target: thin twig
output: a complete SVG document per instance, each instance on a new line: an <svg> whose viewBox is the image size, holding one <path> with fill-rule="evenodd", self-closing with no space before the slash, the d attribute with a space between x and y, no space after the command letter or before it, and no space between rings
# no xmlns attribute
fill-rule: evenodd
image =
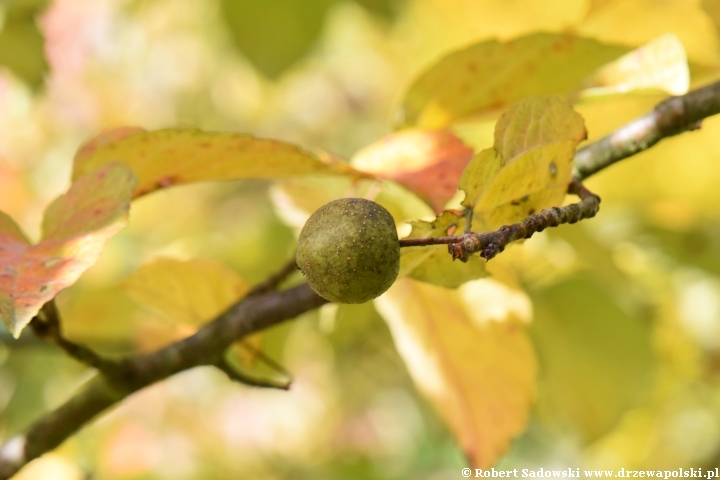
<svg viewBox="0 0 720 480"><path fill-rule="evenodd" d="M298 269L294 253L289 261L287 261L280 270L270 276L264 281L256 285L248 292L247 296L251 296L260 294L275 290L276 290L281 283L289 276Z"/></svg>
<svg viewBox="0 0 720 480"><path fill-rule="evenodd" d="M577 179L573 179L568 188L568 193L576 195L581 198L580 202L562 207L554 207L543 210L526 218L522 222L502 227L498 231L478 233L471 232L460 235L399 240L401 247L439 245L447 243L449 252L453 258L466 262L472 254L477 253L488 261L504 250L507 244L520 239L529 238L536 232L540 232L549 227L553 227L566 223L575 223L580 220L593 217L599 209L600 198L586 189Z"/></svg>
<svg viewBox="0 0 720 480"><path fill-rule="evenodd" d="M98 414L134 392L181 371L200 365L217 365L225 349L232 343L252 333L265 329L325 304L327 300L319 296L305 283L287 290L246 297L192 335L153 353L131 357L119 363L117 373L111 376L97 376L65 403L56 409L47 413L28 428L26 433L12 439L4 446L0 447L0 480L7 480L28 462L57 446Z"/></svg>
<svg viewBox="0 0 720 480"><path fill-rule="evenodd" d="M503 251L506 246L513 241L530 238L534 233L540 232L549 227L554 227L567 223L572 224L584 219L594 217L599 210L600 198L586 189L577 179L573 179L568 189L568 193L577 195L581 198L580 202L564 206L545 209L528 217L521 222L501 227L499 231L467 234L462 242L449 244L448 249L453 258L466 262L472 254L479 252L480 257L490 260Z"/></svg>
<svg viewBox="0 0 720 480"><path fill-rule="evenodd" d="M444 236L420 238L404 239L399 240L400 246L401 248L419 246L426 246L458 243L462 242L466 235L472 234L472 231L466 234L454 236Z"/></svg>
<svg viewBox="0 0 720 480"><path fill-rule="evenodd" d="M104 358L89 348L73 342L65 338L62 333L60 314L53 299L44 305L39 314L31 320L30 325L35 335L49 341L65 351L71 357L87 365L97 369L103 374L112 375L117 373L119 364L117 362Z"/></svg>

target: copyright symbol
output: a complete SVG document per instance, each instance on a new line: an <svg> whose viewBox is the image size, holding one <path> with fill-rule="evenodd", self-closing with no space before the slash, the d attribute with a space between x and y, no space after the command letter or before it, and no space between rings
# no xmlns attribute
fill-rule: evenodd
<svg viewBox="0 0 720 480"><path fill-rule="evenodd" d="M470 477L472 472L473 471L469 468L464 468L462 471L463 478L464 477Z"/></svg>

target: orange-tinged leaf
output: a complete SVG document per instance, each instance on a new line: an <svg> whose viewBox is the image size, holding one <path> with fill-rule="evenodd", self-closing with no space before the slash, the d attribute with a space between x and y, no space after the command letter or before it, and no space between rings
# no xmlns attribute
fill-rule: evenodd
<svg viewBox="0 0 720 480"><path fill-rule="evenodd" d="M358 172L345 163L327 154L311 154L294 145L275 140L257 138L247 134L207 132L191 129L172 129L153 131L130 131L123 129L120 133L107 132L79 149L74 162L73 178L77 178L90 170L110 161L119 160L131 167L139 179L135 197L175 185L199 181L284 178L308 175L348 175L356 178L369 176Z"/></svg>
<svg viewBox="0 0 720 480"><path fill-rule="evenodd" d="M376 307L388 323L396 346L417 386L429 399L453 432L474 468L488 468L508 449L512 439L521 433L526 425L531 404L534 400L537 369L534 351L523 326L529 315L529 301L520 293L498 296L498 283L491 280L480 280L468 283L456 291L414 281L410 279L400 279L382 296L375 300Z"/></svg>
<svg viewBox="0 0 720 480"><path fill-rule="evenodd" d="M390 135L358 152L351 161L353 166L359 170L398 182L428 202L436 213L440 213L447 202L455 195L460 177L473 156L473 150L450 131L442 130L407 129Z"/></svg>
<svg viewBox="0 0 720 480"><path fill-rule="evenodd" d="M553 96L534 96L518 102L505 112L496 125L494 147L480 152L469 165L459 183L466 195L462 205L475 211L473 230L478 232L478 227L487 230L493 230L505 224L514 223L542 209L559 204L564 197L572 175L572 163L576 146L586 135L583 119L565 101Z"/></svg>
<svg viewBox="0 0 720 480"><path fill-rule="evenodd" d="M657 38L605 66L588 80L584 86L587 90L582 93L586 96L623 93L635 90L650 89L656 89L664 91L672 95L681 95L688 92L690 80L690 72L684 47L676 35L668 34Z"/></svg>
<svg viewBox="0 0 720 480"><path fill-rule="evenodd" d="M111 143L116 142L132 135L147 131L140 127L135 127L127 126L125 127L119 127L103 131L95 137L83 144L76 153L74 160L76 164L84 159L93 155L96 151L108 146Z"/></svg>
<svg viewBox="0 0 720 480"><path fill-rule="evenodd" d="M0 211L0 243L4 248L0 249L0 255L7 255L7 248L4 246L14 243L25 244L29 244L30 242L20 228L11 217Z"/></svg>
<svg viewBox="0 0 720 480"><path fill-rule="evenodd" d="M8 217L0 214L0 263L2 267L0 274L0 316L11 333L17 337L42 306L64 288L74 283L85 270L95 262L100 255L107 240L126 225L131 195L137 183L135 176L129 168L121 163L112 162L76 180L65 195L58 198L47 208L43 223L43 239L36 245L30 245L19 230Z"/></svg>
<svg viewBox="0 0 720 480"><path fill-rule="evenodd" d="M442 128L456 120L490 110L500 109L521 98L536 94L570 94L579 87L585 79L601 66L627 52L627 47L604 44L593 39L560 34L537 33L502 43L492 39L449 54L425 71L410 88L402 104L404 123L425 128Z"/></svg>

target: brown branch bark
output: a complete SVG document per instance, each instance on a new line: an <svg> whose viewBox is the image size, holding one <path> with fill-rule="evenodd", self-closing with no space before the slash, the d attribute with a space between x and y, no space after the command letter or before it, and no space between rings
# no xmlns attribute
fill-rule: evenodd
<svg viewBox="0 0 720 480"><path fill-rule="evenodd" d="M0 480L8 479L31 460L53 449L93 418L134 392L176 373L196 366L221 364L223 351L233 342L243 337L319 307L328 301L315 294L306 284L279 292L272 291L294 268L291 262L281 271L254 289L252 293L193 335L154 353L134 357L118 362L103 359L89 349L72 343L62 337L59 327L51 324L44 336L58 345L75 358L97 368L101 372L64 404L33 423L25 433L8 441L0 450ZM578 151L575 157L576 178L581 180L615 163L650 147L662 139L697 127L702 119L720 112L720 81L678 97L673 97L661 103L649 114L628 124L610 135ZM450 249L461 248L456 254L462 260L471 251L479 252L486 258L493 258L508 242L526 237L536 231L565 222L570 223L594 215L600 200L576 182L569 190L582 198L578 204L547 210L495 232L480 234L467 233L469 242L464 245L465 236L422 239L422 245L448 244ZM402 240L403 246L415 245L413 240ZM39 325L40 331L48 325Z"/></svg>
<svg viewBox="0 0 720 480"><path fill-rule="evenodd" d="M44 339L56 345L67 353L71 357L91 367L95 368L101 372L106 372L110 375L118 369L118 364L111 360L102 357L89 348L71 341L65 338L62 333L61 326L61 317L54 300L52 300L43 306L38 316L34 317L30 322L30 326L37 337Z"/></svg>
<svg viewBox="0 0 720 480"><path fill-rule="evenodd" d="M657 105L650 113L629 123L607 136L580 149L575 156L575 177L582 180L619 161L648 149L663 139L683 132L700 128L700 122L707 117L720 113L720 80L690 92L684 95L670 98Z"/></svg>
<svg viewBox="0 0 720 480"><path fill-rule="evenodd" d="M573 179L568 189L568 193L576 195L580 198L580 202L562 207L554 207L543 210L526 218L522 222L501 227L498 231L477 233L471 232L456 236L432 237L400 240L401 247L438 245L447 243L449 253L456 259L466 262L472 254L477 253L486 260L490 260L503 250L511 242L531 237L534 233L541 232L546 228L558 226L565 223L575 223L581 220L595 216L599 208L600 198L586 189L577 179Z"/></svg>
<svg viewBox="0 0 720 480"><path fill-rule="evenodd" d="M196 366L220 364L225 349L233 342L249 334L265 329L323 305L327 301L315 293L306 283L288 290L249 296L231 307L225 312L191 336L151 354L136 356L118 363L117 371L94 377L65 403L30 426L24 435L11 439L0 451L0 479L8 479L31 460L56 447L95 416L134 392L176 373Z"/></svg>

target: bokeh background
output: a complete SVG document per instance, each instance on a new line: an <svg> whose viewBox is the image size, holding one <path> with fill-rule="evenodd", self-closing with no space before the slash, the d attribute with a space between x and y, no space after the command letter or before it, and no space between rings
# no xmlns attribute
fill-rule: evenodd
<svg viewBox="0 0 720 480"><path fill-rule="evenodd" d="M690 64L692 86L720 78L720 2L707 0L36 0L0 1L0 210L12 215L31 237L37 239L44 206L68 187L72 158L78 146L104 129L134 125L150 129L180 126L254 133L346 156L390 133L404 92L415 77L441 54L488 38L510 39L536 31L569 32L635 47L670 32L682 41ZM639 468L716 467L720 461L720 119L708 119L701 130L673 138L594 177L588 185L604 198L601 213L593 220L543 233L491 261L498 293L477 308L527 308L539 364L538 397L528 426L496 468ZM357 306L329 306L267 331L259 341L264 352L294 373L295 383L290 392L260 390L235 384L208 367L191 370L137 393L18 475L18 479L433 479L457 479L466 462L447 428L415 389L382 318L370 303ZM119 285L142 265L161 258L219 261L249 284L263 279L290 258L305 212L292 200L318 188L318 184L246 182L178 186L135 202L129 227L111 240L100 262L58 297L67 336L110 355L149 351L184 336L197 328L143 307ZM44 412L62 403L91 372L26 332L15 342L3 330L0 345L0 441L11 437ZM583 99L575 107L586 119L591 141L649 110L667 94L647 91ZM457 129L467 143L478 149L492 145L492 118ZM264 376L277 373L260 362L252 368ZM408 208L407 214L427 215L421 207Z"/></svg>

